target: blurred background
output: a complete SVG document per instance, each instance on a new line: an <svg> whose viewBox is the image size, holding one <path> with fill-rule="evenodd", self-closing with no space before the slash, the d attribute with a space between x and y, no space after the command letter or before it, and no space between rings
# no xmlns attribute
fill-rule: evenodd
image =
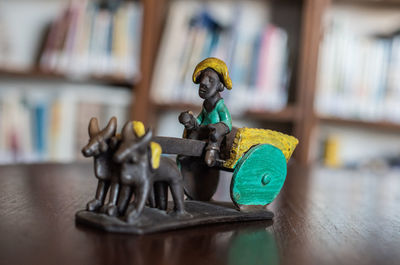
<svg viewBox="0 0 400 265"><path fill-rule="evenodd" d="M98 117L102 126L113 116L118 116L119 127L130 119L141 120L156 130L157 134L180 137L183 129L176 117L183 110L200 111L202 101L197 95L197 86L192 83L191 75L197 63L209 56L221 58L227 63L233 83L233 90L222 92L236 126L275 129L296 136L301 141L293 159L303 164L311 163L336 168L392 168L398 165L400 157L400 2L393 0L372 1L364 0L253 0L194 1L174 0L144 0L140 1L104 0L0 0L0 163L69 162L82 159L79 150L88 141L87 127L90 117Z"/></svg>

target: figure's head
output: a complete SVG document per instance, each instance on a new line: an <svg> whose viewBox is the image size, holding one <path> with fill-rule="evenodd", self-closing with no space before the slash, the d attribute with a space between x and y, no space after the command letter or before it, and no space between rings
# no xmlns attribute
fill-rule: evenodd
<svg viewBox="0 0 400 265"><path fill-rule="evenodd" d="M229 76L228 69L226 65L223 61L216 58L211 57L204 60L197 65L194 71L193 76L193 82L199 85L199 96L204 99L212 97L216 94L223 91L225 86L228 90L232 89L232 82Z"/></svg>
<svg viewBox="0 0 400 265"><path fill-rule="evenodd" d="M206 99L211 98L217 94L218 93L223 91L224 87L224 86L220 79L218 74L212 69L210 68L206 68L208 69L203 70L200 75L198 79L199 87L199 95L202 99Z"/></svg>

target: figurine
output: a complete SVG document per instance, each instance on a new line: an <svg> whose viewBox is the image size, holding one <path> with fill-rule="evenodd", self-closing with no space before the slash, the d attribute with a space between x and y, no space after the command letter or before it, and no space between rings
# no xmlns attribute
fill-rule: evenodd
<svg viewBox="0 0 400 265"><path fill-rule="evenodd" d="M220 94L224 89L225 86L228 90L232 89L232 84L226 64L223 61L216 58L207 58L198 64L195 69L193 75L193 82L199 85L199 95L204 101L200 114L195 118L190 111L182 112L179 117L179 121L184 125L187 131L186 135L188 139L208 140L208 144L206 148L205 159L205 163L210 167L215 166L219 158L220 146L223 139L232 129L232 125L231 116Z"/></svg>
<svg viewBox="0 0 400 265"><path fill-rule="evenodd" d="M129 192L130 187L135 189L135 198L132 204L127 209L124 214L127 222L132 223L140 216L150 193L155 182L166 182L170 187L174 202L174 212L178 215L184 215L185 213L183 201L184 199L183 195L182 176L175 162L169 158L161 157L161 148L159 144L151 142L152 136L152 131L148 130L144 135L139 138L136 136L131 122L127 122L123 129L121 143L114 155L114 160L122 165L120 181L124 188L124 192ZM123 205L127 202L121 202Z"/></svg>
<svg viewBox="0 0 400 265"><path fill-rule="evenodd" d="M82 150L82 154L86 157L94 157L94 172L98 182L95 198L87 204L87 211L97 211L101 208L101 211L106 213L111 216L117 215L117 201L119 189L119 184L120 166L113 161L112 157L114 153L115 149L111 147L111 143L112 139L115 135L117 127L117 121L115 117L112 117L106 127L100 131L99 128L98 121L95 117L91 119L89 125L89 136L90 138L88 143ZM111 185L109 200L105 206L104 202L108 190Z"/></svg>
<svg viewBox="0 0 400 265"><path fill-rule="evenodd" d="M295 137L267 129L243 128L233 128L230 114L220 94L224 88L233 89L225 63L217 58L207 58L198 64L193 73L193 81L199 85L199 96L204 100L201 113L196 117L190 111L182 112L179 116L179 122L185 126L184 138L162 137L153 137L151 129L146 131L142 122L135 121L126 123L120 136L116 135L116 119L112 118L106 127L100 132L96 119L92 118L89 127L90 142L82 151L85 156L95 156L95 175L99 180L96 198L88 204L87 210L79 211L76 215L77 222L94 226L108 231L141 234L212 223L272 219L274 214L265 208L276 198L283 186L287 171L287 163L299 142ZM230 188L230 193L233 204L223 204L216 202L203 202L211 199L217 187L220 169L233 172ZM173 213L168 211L172 205L167 203L167 185L169 186L173 197ZM104 205L104 201L110 182L111 186L110 199L102 211L97 210ZM172 160L160 154L177 154L177 164ZM184 192L190 200L184 201ZM145 206L147 200L150 207Z"/></svg>

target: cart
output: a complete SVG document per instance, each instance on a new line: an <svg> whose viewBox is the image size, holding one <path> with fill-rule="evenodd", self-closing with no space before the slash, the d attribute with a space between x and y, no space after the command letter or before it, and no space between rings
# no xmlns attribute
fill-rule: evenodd
<svg viewBox="0 0 400 265"><path fill-rule="evenodd" d="M163 137L155 137L154 140L160 144L164 154L178 154L177 161L183 175L185 193L191 200L209 201L217 189L220 169L233 172L230 188L231 201L241 210L249 206L265 206L272 202L279 193L285 181L287 170L287 163L298 143L296 138L273 130L249 128L233 128L231 132L226 136L221 145L220 158L218 166L208 167L204 161L204 155L207 142L205 141L181 138Z"/></svg>

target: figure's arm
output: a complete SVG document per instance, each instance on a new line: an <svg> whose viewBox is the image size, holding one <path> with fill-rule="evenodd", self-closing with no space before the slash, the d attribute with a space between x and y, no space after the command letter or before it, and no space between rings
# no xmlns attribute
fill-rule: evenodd
<svg viewBox="0 0 400 265"><path fill-rule="evenodd" d="M225 104L221 104L217 110L218 112L220 122L214 124L210 124L209 127L211 130L210 136L210 140L215 142L219 140L219 139L227 134L231 131L232 127L232 123L230 114Z"/></svg>
<svg viewBox="0 0 400 265"><path fill-rule="evenodd" d="M223 123L228 127L228 134L232 129L232 123L231 116L225 104L221 104L219 107L218 112L220 120Z"/></svg>

